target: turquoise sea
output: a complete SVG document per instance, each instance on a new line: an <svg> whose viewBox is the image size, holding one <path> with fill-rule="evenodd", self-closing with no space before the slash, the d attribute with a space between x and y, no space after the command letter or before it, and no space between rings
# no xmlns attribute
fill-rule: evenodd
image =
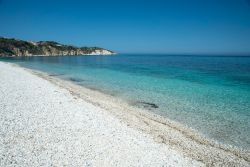
<svg viewBox="0 0 250 167"><path fill-rule="evenodd" d="M25 67L42 71L47 72L63 79L69 80L85 87L96 89L127 101L132 105L147 109L153 112L172 119L199 131L204 135L217 141L250 150L250 57L245 56L214 56L170 55L144 54L119 54L115 56L72 56L7 58L0 59L2 61L13 62Z"/></svg>

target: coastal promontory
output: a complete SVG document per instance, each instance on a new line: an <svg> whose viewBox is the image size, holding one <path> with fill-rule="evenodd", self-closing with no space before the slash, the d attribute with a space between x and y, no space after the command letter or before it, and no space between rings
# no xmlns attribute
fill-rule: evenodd
<svg viewBox="0 0 250 167"><path fill-rule="evenodd" d="M6 38L0 37L0 57L21 56L60 56L81 55L112 55L116 53L114 52L103 48L97 47L79 47L68 45L61 44L57 42L53 41L41 41L37 42L20 40L12 38Z"/></svg>

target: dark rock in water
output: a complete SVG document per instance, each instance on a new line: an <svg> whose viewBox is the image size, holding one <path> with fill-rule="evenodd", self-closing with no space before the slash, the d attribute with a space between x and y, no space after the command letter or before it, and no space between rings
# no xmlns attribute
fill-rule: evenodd
<svg viewBox="0 0 250 167"><path fill-rule="evenodd" d="M78 78L71 78L73 77L69 78L70 81L75 82L83 82L85 80Z"/></svg>
<svg viewBox="0 0 250 167"><path fill-rule="evenodd" d="M141 107L148 109L155 109L160 107L154 103L144 102L138 101L140 102L136 102L136 105L140 107Z"/></svg>
<svg viewBox="0 0 250 167"><path fill-rule="evenodd" d="M63 74L49 74L49 76L61 76L65 74Z"/></svg>

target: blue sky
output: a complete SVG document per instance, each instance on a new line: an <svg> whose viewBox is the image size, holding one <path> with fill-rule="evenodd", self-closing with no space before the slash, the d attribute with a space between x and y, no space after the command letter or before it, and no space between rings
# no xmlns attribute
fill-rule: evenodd
<svg viewBox="0 0 250 167"><path fill-rule="evenodd" d="M98 46L107 48L118 52L127 53L146 53L193 54L250 54L250 0L80 0L0 0L0 36L17 38L27 40L54 40L66 44L70 44L78 46Z"/></svg>

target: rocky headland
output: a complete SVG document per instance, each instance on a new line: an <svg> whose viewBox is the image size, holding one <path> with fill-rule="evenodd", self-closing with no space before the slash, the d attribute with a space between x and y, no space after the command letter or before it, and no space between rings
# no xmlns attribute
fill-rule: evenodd
<svg viewBox="0 0 250 167"><path fill-rule="evenodd" d="M37 42L20 40L12 38L6 38L0 37L0 57L19 56L59 56L80 55L112 55L116 53L114 52L103 48L97 47L79 47L68 45L61 44L54 41L41 41Z"/></svg>

